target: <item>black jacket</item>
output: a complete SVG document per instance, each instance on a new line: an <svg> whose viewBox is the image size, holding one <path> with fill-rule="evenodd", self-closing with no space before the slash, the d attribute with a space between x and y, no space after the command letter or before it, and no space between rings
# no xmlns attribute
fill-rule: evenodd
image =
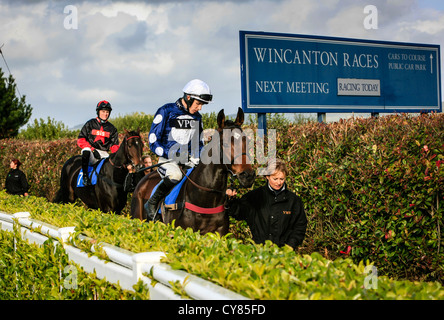
<svg viewBox="0 0 444 320"><path fill-rule="evenodd" d="M137 172L131 173L129 172L125 178L124 185L124 191L127 192L133 192L139 182L144 176L145 175L143 171L139 172Z"/></svg>
<svg viewBox="0 0 444 320"><path fill-rule="evenodd" d="M91 150L97 149L105 151L111 150L113 153L117 151L119 147L118 134L117 129L108 121L101 123L97 118L93 118L85 123L80 132L78 138L77 143L80 148L90 147L94 148Z"/></svg>
<svg viewBox="0 0 444 320"><path fill-rule="evenodd" d="M5 183L5 188L7 193L15 195L23 195L28 192L29 186L25 175L21 170L17 169L13 169L11 170L10 170L7 176Z"/></svg>
<svg viewBox="0 0 444 320"><path fill-rule="evenodd" d="M228 206L228 213L239 220L245 220L249 226L252 233L253 239L256 243L264 243L267 239L280 246L289 245L295 249L302 244L305 236L307 221L302 201L299 196L290 191L286 188L277 194L266 183L266 185L251 191L244 195L242 198L229 201Z"/></svg>

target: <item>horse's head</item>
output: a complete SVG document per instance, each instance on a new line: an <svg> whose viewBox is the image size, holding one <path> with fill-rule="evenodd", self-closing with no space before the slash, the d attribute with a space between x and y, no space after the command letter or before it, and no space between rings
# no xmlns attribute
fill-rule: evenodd
<svg viewBox="0 0 444 320"><path fill-rule="evenodd" d="M142 139L140 135L140 128L136 131L127 131L125 128L125 134L124 138L125 142L125 151L127 159L129 163L136 167L141 167L143 163L142 160L143 148L144 144Z"/></svg>
<svg viewBox="0 0 444 320"><path fill-rule="evenodd" d="M225 120L224 110L223 109L218 113L217 120L222 153L222 163L226 165L226 167L233 175L237 176L242 187L251 187L255 179L256 174L253 168L247 151L248 139L241 128L244 121L244 114L242 109L238 108L237 116L235 121Z"/></svg>

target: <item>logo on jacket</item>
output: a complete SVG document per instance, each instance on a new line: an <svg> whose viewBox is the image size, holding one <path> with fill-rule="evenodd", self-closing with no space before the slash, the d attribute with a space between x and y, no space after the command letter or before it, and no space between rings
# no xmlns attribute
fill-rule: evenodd
<svg viewBox="0 0 444 320"><path fill-rule="evenodd" d="M195 120L189 115L182 115L171 121L171 136L174 140L180 144L188 144L195 133L198 130L199 122Z"/></svg>
<svg viewBox="0 0 444 320"><path fill-rule="evenodd" d="M101 126L100 130L94 129L92 131L92 135L96 136L95 140L93 141L95 142L100 140L104 145L105 141L105 138L109 138L111 133L103 130L103 126Z"/></svg>

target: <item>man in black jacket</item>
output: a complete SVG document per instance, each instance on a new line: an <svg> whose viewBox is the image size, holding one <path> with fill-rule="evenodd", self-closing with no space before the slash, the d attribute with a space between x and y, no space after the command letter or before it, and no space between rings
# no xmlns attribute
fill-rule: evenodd
<svg viewBox="0 0 444 320"><path fill-rule="evenodd" d="M253 239L256 243L264 243L267 239L280 246L288 245L295 249L302 244L305 236L307 221L302 201L299 196L289 190L284 182L288 172L285 164L281 159L276 159L268 166L275 168L270 175L266 175L267 183L263 186L249 192L239 199L231 199L228 203L228 213L233 216L238 220L245 220L249 226L252 233ZM228 197L233 197L237 192L228 188L227 193Z"/></svg>

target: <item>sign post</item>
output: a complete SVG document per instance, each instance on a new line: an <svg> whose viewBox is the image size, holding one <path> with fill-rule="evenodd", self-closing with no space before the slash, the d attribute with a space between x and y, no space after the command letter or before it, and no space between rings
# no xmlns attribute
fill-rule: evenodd
<svg viewBox="0 0 444 320"><path fill-rule="evenodd" d="M263 131L258 131L263 133L266 137L267 133L267 128L266 113L258 113L258 129L263 129Z"/></svg>
<svg viewBox="0 0 444 320"><path fill-rule="evenodd" d="M317 113L319 121L325 121L325 113L370 113L376 116L380 113L413 112L442 112L441 91L440 45L406 43L286 34L240 31L240 48L242 99L243 112L260 114L273 113Z"/></svg>

